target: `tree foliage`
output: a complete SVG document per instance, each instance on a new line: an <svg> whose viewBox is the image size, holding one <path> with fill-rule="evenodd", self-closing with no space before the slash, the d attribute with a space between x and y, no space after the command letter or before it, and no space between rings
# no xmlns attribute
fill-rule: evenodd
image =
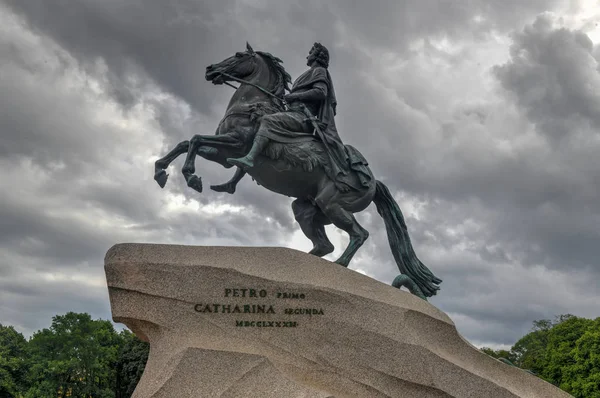
<svg viewBox="0 0 600 398"><path fill-rule="evenodd" d="M565 369L563 377L565 389L577 397L585 397L596 398L600 397L600 318L597 318L593 323L576 342L572 352L574 363Z"/></svg>
<svg viewBox="0 0 600 398"><path fill-rule="evenodd" d="M29 344L29 350L32 363L30 374L30 378L32 385L25 397L92 397L105 398L114 397L115 383L116 379L115 370L119 345L119 338L110 322L103 320L92 320L89 314L78 314L70 312L63 316L54 316L50 329L44 329L34 334Z"/></svg>
<svg viewBox="0 0 600 398"><path fill-rule="evenodd" d="M568 314L557 317L554 321L548 320L540 320L534 321L532 330L515 343L510 351L501 350L497 351L482 347L482 351L496 358L504 358L524 369L529 370L540 377L568 392L578 398L600 398L600 318L593 320L582 318Z"/></svg>
<svg viewBox="0 0 600 398"><path fill-rule="evenodd" d="M116 398L121 398L130 397L142 375L149 355L149 344L142 341L126 329L121 334L122 344L119 353L119 359L116 370L117 384Z"/></svg>
<svg viewBox="0 0 600 398"><path fill-rule="evenodd" d="M18 397L23 393L27 372L26 339L11 326L4 326L0 324L0 398L7 398Z"/></svg>
<svg viewBox="0 0 600 398"><path fill-rule="evenodd" d="M142 342L129 331L116 332L110 322L105 320L93 320L90 315L70 312L64 315L55 316L50 327L36 332L29 341L11 327L0 326L0 398L127 398L131 396L144 369L148 354L148 344Z"/></svg>

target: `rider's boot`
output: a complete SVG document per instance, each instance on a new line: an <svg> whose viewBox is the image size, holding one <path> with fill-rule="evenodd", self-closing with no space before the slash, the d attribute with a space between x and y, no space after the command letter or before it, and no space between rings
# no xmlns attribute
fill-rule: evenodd
<svg viewBox="0 0 600 398"><path fill-rule="evenodd" d="M252 147L247 155L241 158L228 158L227 162L240 168L245 169L254 167L254 162L256 157L262 152L269 142L269 139L263 136L256 136Z"/></svg>

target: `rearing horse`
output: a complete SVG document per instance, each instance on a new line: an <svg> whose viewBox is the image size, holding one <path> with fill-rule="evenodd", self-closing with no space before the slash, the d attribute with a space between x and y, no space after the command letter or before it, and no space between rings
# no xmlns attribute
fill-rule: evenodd
<svg viewBox="0 0 600 398"><path fill-rule="evenodd" d="M350 240L348 246L336 263L347 267L352 258L368 237L369 233L358 223L353 214L362 211L373 201L385 224L389 242L394 258L402 274L394 280L393 285L397 287L405 285L414 294L424 298L435 295L441 282L417 257L412 247L402 212L387 188L382 182L376 181L369 168L365 167L368 183L363 184L363 189L339 190L326 172L329 160L322 143L316 137L311 141L284 144L272 142L247 171L260 185L274 192L296 198L292 204L294 215L303 232L314 243L310 254L321 256L331 253L335 249L325 233L325 225L332 224L348 233ZM230 100L227 110L214 135L196 135L189 141L184 141L155 163L155 179L161 187L165 186L168 177L165 170L173 160L183 153L188 153L182 172L190 188L202 193L201 178L195 175L195 159L197 155L230 168L227 158L237 158L246 155L253 141L261 115L283 111L282 97L291 79L281 64L281 60L268 53L255 51L248 45L246 50L206 68L205 78L217 85L233 80L241 82ZM238 168L232 179L225 184L210 186L213 190L234 193L236 183L247 173Z"/></svg>

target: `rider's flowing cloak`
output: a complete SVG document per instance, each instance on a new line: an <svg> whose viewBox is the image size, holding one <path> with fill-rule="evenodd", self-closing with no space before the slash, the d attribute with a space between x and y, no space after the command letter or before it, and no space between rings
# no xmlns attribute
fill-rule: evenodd
<svg viewBox="0 0 600 398"><path fill-rule="evenodd" d="M316 67L308 70L295 80L290 93L309 91L320 83L326 85L327 89L326 99L320 102L318 109L314 109L322 133L319 137L323 143L330 161L328 174L339 188L343 189L347 186L359 190L368 186L371 179L367 166L368 164L360 152L351 146L345 146L340 139L335 123L336 108L337 102L331 77L327 69L322 67ZM313 127L305 121L306 115L292 104L289 111L268 115L263 119L259 133L275 141L285 143L296 142L313 139ZM351 169L357 173L353 176L350 172ZM306 104L310 108L315 108L310 104Z"/></svg>
<svg viewBox="0 0 600 398"><path fill-rule="evenodd" d="M319 83L324 83L327 87L327 97L321 102L316 115L319 120L322 133L320 137L322 139L331 162L331 173L337 179L342 178L349 173L348 156L337 130L335 123L335 118L337 102L333 86L331 77L327 69L320 67L310 69L301 75L294 83L291 90L291 93L309 90L315 87Z"/></svg>
<svg viewBox="0 0 600 398"><path fill-rule="evenodd" d="M322 127L321 129L322 133L321 138L328 154L330 161L331 175L339 188L341 183L358 190L368 186L371 179L371 175L367 168L368 163L361 153L353 147L348 145L343 144L336 128L335 120L337 101L332 79L329 72L326 68L318 67L309 69L294 82L291 92L300 91L312 88L316 83L325 83L328 87L326 100L322 101L317 116ZM358 181L350 175L350 170L355 171L358 178Z"/></svg>

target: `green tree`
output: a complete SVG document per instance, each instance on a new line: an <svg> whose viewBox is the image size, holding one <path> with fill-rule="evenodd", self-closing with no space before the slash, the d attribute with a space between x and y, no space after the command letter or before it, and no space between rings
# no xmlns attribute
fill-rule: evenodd
<svg viewBox="0 0 600 398"><path fill-rule="evenodd" d="M15 330L13 326L4 326L0 323L0 398L7 398L20 397L26 388L26 379L27 367L26 348L27 342L23 335Z"/></svg>
<svg viewBox="0 0 600 398"><path fill-rule="evenodd" d="M548 333L553 324L550 320L539 320L533 322L533 326L532 331L517 341L511 349L511 353L514 360L514 364L524 369L529 369L537 374L545 365L544 358L548 340Z"/></svg>
<svg viewBox="0 0 600 398"><path fill-rule="evenodd" d="M67 396L75 398L115 398L117 354L119 350L120 338L109 321L101 320L92 320L90 315L70 312L62 316L54 316L50 329L44 329L35 333L29 342L28 347L32 363L29 376L31 385L26 395L27 398L62 398Z"/></svg>
<svg viewBox="0 0 600 398"><path fill-rule="evenodd" d="M123 330L120 334L121 340L121 344L116 372L117 380L116 398L129 398L133 393L140 379L145 368L149 353L149 344L140 340L134 334L127 330Z"/></svg>
<svg viewBox="0 0 600 398"><path fill-rule="evenodd" d="M576 397L596 398L600 398L600 318L597 318L593 321L589 321L582 333L573 344L561 373L561 388L569 392Z"/></svg>
<svg viewBox="0 0 600 398"><path fill-rule="evenodd" d="M585 318L570 317L557 323L548 331L547 339L547 344L543 361L544 365L539 374L543 378L568 392L571 392L570 383L569 368L577 365L577 361L574 356L577 342L587 331L593 321Z"/></svg>
<svg viewBox="0 0 600 398"><path fill-rule="evenodd" d="M600 318L593 320L578 317L568 314L557 317L554 321L546 320L535 321L532 331L519 340L511 349L511 353L514 357L516 366L526 369L530 369L542 378L568 392L578 398L600 398Z"/></svg>

